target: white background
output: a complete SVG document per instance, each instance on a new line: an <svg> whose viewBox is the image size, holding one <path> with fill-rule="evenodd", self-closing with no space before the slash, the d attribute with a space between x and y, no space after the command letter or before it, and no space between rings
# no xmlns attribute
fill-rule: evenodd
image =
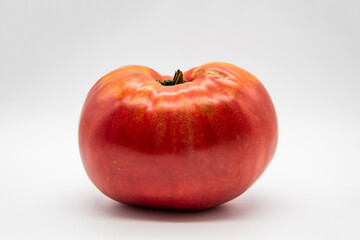
<svg viewBox="0 0 360 240"><path fill-rule="evenodd" d="M0 0L0 239L359 239L360 205L360 106L360 1L341 0L293 1L210 1L14 1ZM185 70L210 61L225 61L240 66L257 76L269 91L278 113L280 132L278 149L272 163L256 184L240 197L215 209L190 213L147 210L126 206L115 202L102 195L91 183L82 167L77 144L77 130L80 111L87 92L98 79L115 68L130 64L138 64L151 67L163 74L172 74L178 68Z"/></svg>

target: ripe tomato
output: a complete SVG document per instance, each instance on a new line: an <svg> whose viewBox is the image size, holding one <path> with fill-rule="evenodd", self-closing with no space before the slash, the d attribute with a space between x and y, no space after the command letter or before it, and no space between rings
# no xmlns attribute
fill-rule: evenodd
<svg viewBox="0 0 360 240"><path fill-rule="evenodd" d="M79 146L84 167L90 179L99 190L112 199L127 204L159 208L192 210L209 208L236 198L250 187L262 174L273 157L277 145L278 131L276 112L269 95L261 83L251 74L235 65L219 62L214 62L193 68L185 72L177 71L173 80L168 76L163 76L148 67L131 65L119 68L100 79L89 92L82 110L79 129Z"/></svg>

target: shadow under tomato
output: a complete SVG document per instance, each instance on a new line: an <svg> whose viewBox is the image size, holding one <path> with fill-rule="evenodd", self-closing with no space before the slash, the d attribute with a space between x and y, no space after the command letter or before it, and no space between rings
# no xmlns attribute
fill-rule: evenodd
<svg viewBox="0 0 360 240"><path fill-rule="evenodd" d="M254 217L256 214L259 204L257 200L246 198L241 199L237 199L219 206L205 210L191 211L168 210L148 208L128 205L110 201L108 202L96 203L96 206L101 213L107 217L123 219L127 219L143 221L173 222L205 222L210 221L243 219L245 220Z"/></svg>

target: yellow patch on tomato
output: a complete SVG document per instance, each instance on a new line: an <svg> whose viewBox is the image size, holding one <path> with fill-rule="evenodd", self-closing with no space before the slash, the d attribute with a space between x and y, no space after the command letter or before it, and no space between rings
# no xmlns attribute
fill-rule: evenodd
<svg viewBox="0 0 360 240"><path fill-rule="evenodd" d="M225 78L226 76L222 74L221 75L218 71L212 70L201 70L203 71L195 72L194 71L193 76L200 75L198 74L202 74L206 73L204 74L209 74L216 75L222 78Z"/></svg>
<svg viewBox="0 0 360 240"><path fill-rule="evenodd" d="M215 113L215 107L213 105L205 103L200 103L198 106L202 114L208 117L212 117Z"/></svg>

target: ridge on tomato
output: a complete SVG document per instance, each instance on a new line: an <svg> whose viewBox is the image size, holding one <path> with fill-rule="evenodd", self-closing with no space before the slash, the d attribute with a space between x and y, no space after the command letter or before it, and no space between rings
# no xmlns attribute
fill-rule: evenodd
<svg viewBox="0 0 360 240"><path fill-rule="evenodd" d="M262 174L273 157L277 146L278 130L276 113L270 97L263 85L250 73L232 64L220 62L212 62L189 70L183 73L179 69L173 78L161 75L152 69L142 66L132 65L119 68L104 76L92 87L87 96L81 114L79 128L79 145L82 161L86 172L93 184L105 195L117 201L127 204L158 208L192 210L209 208L236 198L248 189Z"/></svg>

